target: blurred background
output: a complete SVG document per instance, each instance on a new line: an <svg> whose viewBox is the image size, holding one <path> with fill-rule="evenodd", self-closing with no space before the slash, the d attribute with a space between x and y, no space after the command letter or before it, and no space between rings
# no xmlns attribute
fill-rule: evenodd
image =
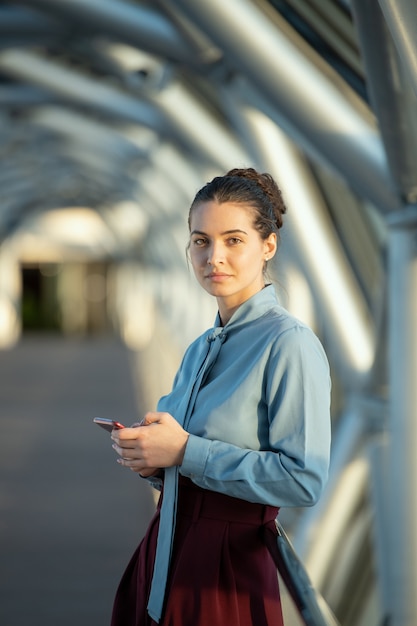
<svg viewBox="0 0 417 626"><path fill-rule="evenodd" d="M417 619L416 461L417 419L417 13L414 0L78 0L20 0L0 3L0 621L2 626L102 625L108 623L116 584L154 509L154 497L148 485L116 465L107 434L91 423L95 415L132 423L169 390L184 347L215 320L215 304L196 284L186 260L188 207L195 193L207 181L233 167L252 166L272 174L282 189L289 210L279 252L270 270L282 304L312 327L323 342L331 363L333 439L331 476L323 498L313 509L281 511L281 520L314 585L343 626L415 626ZM291 613L288 624L302 623Z"/></svg>

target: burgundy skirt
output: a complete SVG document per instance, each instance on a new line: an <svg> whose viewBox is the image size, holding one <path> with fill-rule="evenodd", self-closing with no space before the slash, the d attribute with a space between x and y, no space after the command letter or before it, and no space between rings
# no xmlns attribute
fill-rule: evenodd
<svg viewBox="0 0 417 626"><path fill-rule="evenodd" d="M278 513L277 508L251 503L197 487L187 479L180 477L176 529L164 613L159 626L282 626L283 622L276 567L263 540L264 532L266 527L276 533L274 521ZM146 611L150 590L159 523L160 502L144 538L135 552L121 580L115 599L111 626L157 626Z"/></svg>

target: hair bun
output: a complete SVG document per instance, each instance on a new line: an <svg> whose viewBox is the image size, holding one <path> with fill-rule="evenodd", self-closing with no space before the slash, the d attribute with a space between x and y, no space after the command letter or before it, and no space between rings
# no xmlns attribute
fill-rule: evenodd
<svg viewBox="0 0 417 626"><path fill-rule="evenodd" d="M287 209L282 196L282 192L273 178L269 173L259 173L253 168L235 168L227 172L226 176L235 177L240 177L251 181L261 188L263 192L269 199L276 223L277 229L281 228L283 224L283 216L286 212Z"/></svg>

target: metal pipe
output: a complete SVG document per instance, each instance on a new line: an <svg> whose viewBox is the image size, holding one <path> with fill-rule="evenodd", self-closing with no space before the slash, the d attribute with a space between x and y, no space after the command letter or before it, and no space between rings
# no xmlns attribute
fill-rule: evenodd
<svg viewBox="0 0 417 626"><path fill-rule="evenodd" d="M416 96L405 73L381 11L375 4L375 0L351 0L364 63L366 69L368 93L378 121L393 179L400 195L406 204L415 202L417 198L417 174L415 165L417 158L417 141Z"/></svg>
<svg viewBox="0 0 417 626"><path fill-rule="evenodd" d="M389 231L389 287L390 323L389 327L390 345L390 447L389 462L390 492L390 553L393 557L390 566L390 591L389 595L391 626L415 626L417 622L417 535L416 531L417 511L417 491L415 482L417 474L417 307L417 205L402 211L400 215L391 217L388 223Z"/></svg>
<svg viewBox="0 0 417 626"><path fill-rule="evenodd" d="M287 132L298 139L301 133L307 146L314 152L319 150L330 165L338 170L358 192L384 211L400 208L390 183L390 176L382 144L372 115L349 87L345 84L328 68L324 71L322 61L301 41L294 42L295 34L289 35L286 23L276 14L273 21L257 6L247 0L210 0L175 0L175 4L181 9L222 49L230 64L234 64L268 99L282 114L288 125Z"/></svg>
<svg viewBox="0 0 417 626"><path fill-rule="evenodd" d="M384 434L380 434L368 445L368 455L370 463L370 485L371 505L374 513L373 528L373 542L375 553L376 576L379 589L380 605L380 612L384 620L388 619L390 608L389 604L392 591L390 584L390 573L391 565L394 555L390 554L391 544L387 539L389 537L391 510L388 493L386 487L389 482L389 465L387 461L388 439Z"/></svg>
<svg viewBox="0 0 417 626"><path fill-rule="evenodd" d="M177 135L181 143L185 141L193 150L197 154L204 155L212 163L224 170L228 170L232 165L248 163L249 159L248 154L242 146L238 138L230 132L230 128L220 122L190 90L179 82L173 82L163 90L148 98L162 112L169 125Z"/></svg>
<svg viewBox="0 0 417 626"><path fill-rule="evenodd" d="M172 138L192 152L195 158L203 159L222 168L229 168L231 164L247 162L248 156L241 147L238 140L219 122L193 94L179 83L168 84L165 88L154 95L147 94L147 100L135 97L113 87L71 70L62 65L33 53L13 49L0 53L0 69L8 73L50 90L74 102L119 118L147 126L161 135Z"/></svg>
<svg viewBox="0 0 417 626"><path fill-rule="evenodd" d="M144 125L155 129L163 127L163 118L156 111L155 107L116 88L105 84L101 81L86 76L33 52L15 49L10 49L0 53L0 69L11 76L23 79L39 87L45 88L71 101L120 118Z"/></svg>
<svg viewBox="0 0 417 626"><path fill-rule="evenodd" d="M9 38L18 36L23 37L45 35L49 36L53 33L57 34L65 31L65 27L59 21L40 12L27 8L20 8L8 6L0 8L0 33L3 38Z"/></svg>
<svg viewBox="0 0 417 626"><path fill-rule="evenodd" d="M45 128L65 138L65 144L69 143L84 147L91 146L91 150L99 156L101 154L114 163L114 158L137 160L148 156L151 147L156 141L156 136L150 130L147 138L142 132L142 144L136 143L119 132L117 128L113 128L81 114L54 106L45 106L34 109L30 117L31 124L41 128Z"/></svg>
<svg viewBox="0 0 417 626"><path fill-rule="evenodd" d="M417 48L416 44L417 36L417 14L415 2L412 0L379 0L379 4L384 14L387 24L392 35L406 70L412 83L414 90L417 96Z"/></svg>
<svg viewBox="0 0 417 626"><path fill-rule="evenodd" d="M174 26L159 12L150 7L125 2L121 0L58 0L31 0L32 7L37 7L54 15L69 18L78 22L90 32L102 33L115 36L120 41L134 45L141 49L178 62L189 62L197 59L198 51L187 44Z"/></svg>
<svg viewBox="0 0 417 626"><path fill-rule="evenodd" d="M289 207L288 218L291 241L295 244L297 255L316 297L317 307L333 340L330 344L333 361L343 374L345 383L352 388L362 384L373 363L375 351L375 339L370 313L334 229L323 206L324 202L303 156L278 127L259 111L240 105L234 112L235 120L241 115L240 129L242 138L249 144L248 149L256 161L273 175L282 189Z"/></svg>
<svg viewBox="0 0 417 626"><path fill-rule="evenodd" d="M28 107L39 104L47 103L51 103L54 99L48 91L28 85L22 84L12 84L5 86L0 86L0 106L3 107L23 106Z"/></svg>
<svg viewBox="0 0 417 626"><path fill-rule="evenodd" d="M364 435L365 420L362 408L355 402L348 402L348 406L339 418L332 438L331 461L329 476L329 480L324 493L317 505L304 511L294 530L293 543L301 558L306 558L312 545L312 536L315 536L314 553L320 553L320 543L326 541L326 537L319 532L321 521L325 516L330 502L337 492L340 485L343 472L350 462L354 459ZM338 517L334 522L335 524L341 521Z"/></svg>

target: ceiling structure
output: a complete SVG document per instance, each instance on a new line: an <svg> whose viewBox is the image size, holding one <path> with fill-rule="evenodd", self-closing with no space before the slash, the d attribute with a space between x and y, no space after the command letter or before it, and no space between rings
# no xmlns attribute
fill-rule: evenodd
<svg viewBox="0 0 417 626"><path fill-rule="evenodd" d="M2 181L8 203L2 210L2 230L6 235L29 206L85 203L99 207L121 197L133 197L139 186L138 177L158 145L170 143L198 168L226 168L230 162L253 158L249 139L241 138L241 115L235 109L254 108L270 116L311 159L336 171L354 191L384 212L397 209L403 200L411 202L417 192L414 167L416 122L413 112L415 94L409 81L402 79L403 72L380 10L375 12L375 2L358 2L357 18L354 24L355 7L343 2L239 2L217 3L181 2L131 3L115 0L35 0L2 4L0 22L2 49L0 57L3 149L8 166ZM360 32L370 18L381 35L361 45ZM42 171L55 172L48 184L48 201L42 195ZM149 130L148 136L133 141L128 135L130 127ZM25 198L26 171L33 172L33 194ZM391 72L378 72L382 53ZM22 194L13 194L15 179L21 180ZM391 116L395 106L401 115ZM47 162L55 154L55 164Z"/></svg>
<svg viewBox="0 0 417 626"><path fill-rule="evenodd" d="M363 363L340 363L351 374L369 369L374 353L374 309L380 307L384 226L380 216L399 209L403 199L415 194L413 129L398 119L403 134L392 133L392 118L387 119L387 133L380 132L369 94L370 88L352 8L343 2L182 2L125 2L121 0L36 0L6 3L1 8L0 94L2 143L0 237L8 237L29 216L48 209L85 206L96 209L114 232L117 254L131 254L133 241L119 232L114 207L134 202L146 220L146 238L139 228L142 245L136 247L152 266L169 268L182 263L184 214L197 187L210 177L242 163L272 170L289 202L300 205L290 178L295 174L305 190L306 213L324 236L321 249L338 260L336 282L344 287L346 308L354 303L352 326L358 329L358 342L364 349ZM318 300L326 300L323 312L330 329L346 323L332 308L333 295L320 277L323 262L306 243L302 211L298 228L293 227L294 248ZM390 154L403 156L397 178L388 164ZM373 12L372 3L359 3L361 21ZM391 66L397 58L392 47L388 52ZM173 227L161 231L161 217ZM338 329L333 338L337 346L341 336ZM396 101L406 96L396 90Z"/></svg>
<svg viewBox="0 0 417 626"><path fill-rule="evenodd" d="M188 271L184 257L187 209L195 192L206 180L235 166L252 165L272 173L282 188L289 207L289 234L283 236L283 254L305 277L315 303L317 328L326 345L346 399L361 396L360 409L348 406L344 413L352 448L363 430L352 426L366 401L372 417L379 402L385 403L388 382L387 345L392 339L386 312L390 281L390 228L414 233L417 196L417 15L413 0L156 0L19 0L0 3L0 241L7 241L18 231L28 229L32 220L53 210L87 208L102 217L106 233L90 254L137 260L147 266L164 293L158 304L176 321L178 331L185 333L184 316L197 317L178 295L179 283L163 279L174 269L180 276ZM349 445L343 446L338 462L341 473ZM325 507L315 516L323 521ZM359 495L352 496L352 513ZM325 581L324 569L316 578Z"/></svg>

